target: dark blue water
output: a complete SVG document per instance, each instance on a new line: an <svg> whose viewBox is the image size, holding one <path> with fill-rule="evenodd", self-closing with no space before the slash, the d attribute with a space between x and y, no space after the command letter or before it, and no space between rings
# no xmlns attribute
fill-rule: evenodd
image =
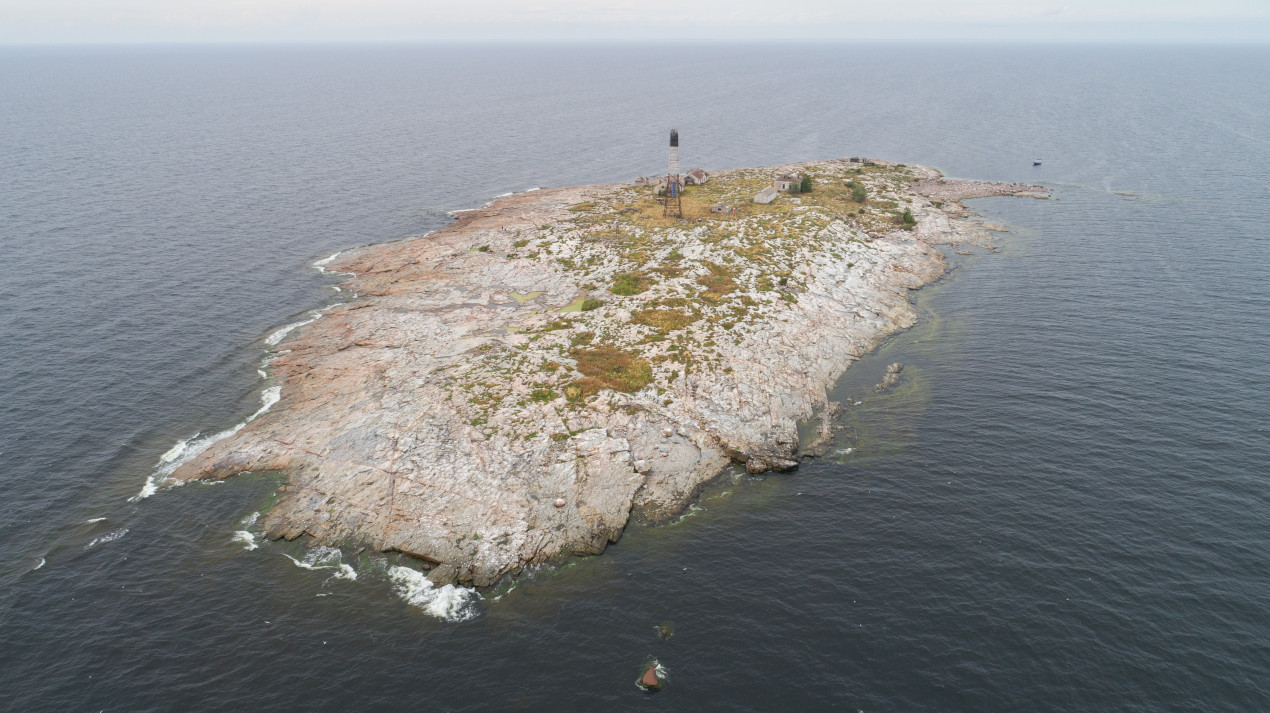
<svg viewBox="0 0 1270 713"><path fill-rule="evenodd" d="M1270 707L1270 321L1270 228L1270 48L935 46L930 45L764 46L8 49L0 52L0 710L750 710L1059 711L1264 710ZM924 319L850 370L837 392L855 399L831 455L778 478L725 477L679 525L632 529L604 555L536 575L460 624L429 617L394 594L380 557L346 552L357 581L294 566L299 544L266 544L251 552L231 540L243 517L267 505L273 482L260 478L182 487L129 503L175 441L230 425L258 407L266 334L338 296L309 264L342 248L425 232L446 223L445 212L528 187L621 181L658 170L666 128L679 128L685 163L711 169L864 154L935 166L956 177L1047 182L1054 200L977 200L975 209L1012 228L997 254L958 258L950 277L914 295ZM650 698L632 684L649 655L668 666L669 687ZM908 364L894 392L871 392L884 364ZM674 620L675 638L657 640L654 624Z"/></svg>

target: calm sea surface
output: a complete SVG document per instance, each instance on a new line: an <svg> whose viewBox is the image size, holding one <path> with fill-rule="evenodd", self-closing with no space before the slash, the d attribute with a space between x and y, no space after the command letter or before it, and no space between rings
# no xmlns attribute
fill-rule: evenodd
<svg viewBox="0 0 1270 713"><path fill-rule="evenodd" d="M1253 711L1270 709L1270 411L1270 48L879 45L816 46L135 48L0 50L0 709L18 711L429 710ZM231 426L260 406L266 336L340 296L311 264L342 248L427 232L447 223L446 213L529 187L618 182L662 169L666 130L679 128L684 165L716 169L865 154L934 166L955 177L1046 182L1053 200L980 199L972 207L1009 228L996 255L957 256L948 278L913 295L924 319L851 369L835 395L854 400L830 456L762 480L727 474L678 525L631 529L607 554L529 577L496 601L489 593L456 622L428 616L392 586L386 557L343 552L357 579L305 563L301 543L264 543L252 551L233 539L244 518L267 506L274 483L261 477L176 488L130 503L174 443ZM651 697L633 686L642 663L654 655L669 669L668 688ZM905 362L904 381L889 394L870 389L888 362ZM676 623L674 639L653 635L660 621Z"/></svg>

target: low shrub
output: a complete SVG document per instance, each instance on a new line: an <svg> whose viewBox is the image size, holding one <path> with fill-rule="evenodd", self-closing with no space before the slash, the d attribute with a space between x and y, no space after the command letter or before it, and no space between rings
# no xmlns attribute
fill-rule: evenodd
<svg viewBox="0 0 1270 713"><path fill-rule="evenodd" d="M530 400L537 403L548 403L556 400L559 396L558 392L548 389L534 389L530 395Z"/></svg>
<svg viewBox="0 0 1270 713"><path fill-rule="evenodd" d="M736 290L738 286L733 277L733 272L726 267L710 262L703 263L711 273L697 278L698 283L706 287L706 291L701 296L708 301L717 302L727 294Z"/></svg>
<svg viewBox="0 0 1270 713"><path fill-rule="evenodd" d="M647 276L637 272L632 273L620 273L615 276L614 283L610 290L613 294L621 296L628 296L642 293L651 287L651 281Z"/></svg>
<svg viewBox="0 0 1270 713"><path fill-rule="evenodd" d="M632 323L652 326L665 331L673 331L683 329L698 318L679 309L646 309L635 312L632 316Z"/></svg>
<svg viewBox="0 0 1270 713"><path fill-rule="evenodd" d="M638 391L652 382L651 363L630 352L613 347L602 346L587 349L577 348L571 350L569 355L577 361L577 368L585 377L571 385L581 388L581 396L593 394L605 388L629 393ZM566 395L570 394L567 387Z"/></svg>

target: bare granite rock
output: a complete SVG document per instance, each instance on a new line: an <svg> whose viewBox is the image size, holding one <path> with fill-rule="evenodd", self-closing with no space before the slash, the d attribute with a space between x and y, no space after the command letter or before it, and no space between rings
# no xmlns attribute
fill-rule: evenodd
<svg viewBox="0 0 1270 713"><path fill-rule="evenodd" d="M436 234L349 251L329 268L354 275L343 287L357 296L289 335L269 368L282 397L275 407L176 468L170 479L224 478L247 471L282 471L287 482L260 525L271 538L310 537L315 544L360 544L414 556L436 565L430 579L488 585L527 566L569 554L597 554L619 537L634 510L655 519L677 514L731 461L743 461L750 473L795 468L799 454L798 422L829 408L825 392L852 362L886 336L916 320L907 294L945 272L938 243L988 244L989 235L956 200L975 195L1035 194L1037 187L957 182L949 187L933 169L870 160L868 167L843 160L719 172L684 196L686 219L664 218L646 188L591 186L545 190L504 198ZM795 171L811 173L816 191L763 206L745 200L777 174ZM868 185L866 205L852 202L847 179ZM741 205L737 215L711 215L707 208L718 201ZM904 207L917 219L909 231L897 219Z"/></svg>

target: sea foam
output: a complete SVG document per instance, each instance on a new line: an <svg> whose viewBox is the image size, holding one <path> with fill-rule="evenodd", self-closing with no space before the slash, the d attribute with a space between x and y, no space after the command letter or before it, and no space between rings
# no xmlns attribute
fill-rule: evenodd
<svg viewBox="0 0 1270 713"><path fill-rule="evenodd" d="M328 257L314 262L312 266L320 272L325 273L328 271L324 267L329 264L337 258L342 252L337 252Z"/></svg>
<svg viewBox="0 0 1270 713"><path fill-rule="evenodd" d="M119 529L93 539L89 544L84 547L85 551L98 545L115 541L126 535L130 531L126 528Z"/></svg>
<svg viewBox="0 0 1270 713"><path fill-rule="evenodd" d="M280 400L281 386L272 386L261 391L261 407L242 422L230 428L203 438L198 438L197 434L188 439L180 441L161 456L159 466L148 478L141 491L136 495L128 499L129 503L152 497L166 478L180 466L204 451L214 443L224 438L234 435L246 425L266 412Z"/></svg>
<svg viewBox="0 0 1270 713"><path fill-rule="evenodd" d="M308 318L284 326L271 334L266 338L265 343L270 346L275 346L288 334L295 329L309 324L319 319L322 315L322 310L315 310L308 313Z"/></svg>
<svg viewBox="0 0 1270 713"><path fill-rule="evenodd" d="M251 532L244 530L234 531L232 541L243 545L244 549L250 551L258 548L255 537Z"/></svg>
<svg viewBox="0 0 1270 713"><path fill-rule="evenodd" d="M283 554L298 567L313 571L331 569L336 570L327 581L336 579L352 581L357 579L357 574L353 567L342 562L342 552L337 548L320 546L312 548L307 552L302 560Z"/></svg>
<svg viewBox="0 0 1270 713"><path fill-rule="evenodd" d="M393 583L394 592L409 604L422 610L428 614L447 621L456 622L473 618L476 614L474 603L481 597L475 590L448 584L438 588L421 572L404 566L394 566L389 571L389 576Z"/></svg>

